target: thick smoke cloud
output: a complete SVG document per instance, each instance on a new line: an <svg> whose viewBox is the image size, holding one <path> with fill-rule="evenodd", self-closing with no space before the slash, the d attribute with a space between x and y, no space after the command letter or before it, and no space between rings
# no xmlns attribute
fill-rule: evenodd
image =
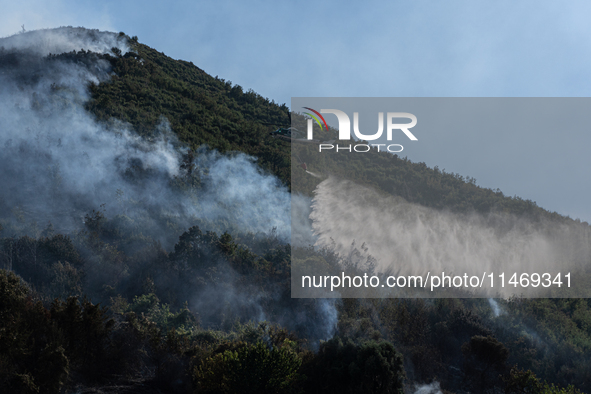
<svg viewBox="0 0 591 394"><path fill-rule="evenodd" d="M556 273L583 266L589 259L590 253L587 233L579 226L549 221L542 219L529 219L501 213L492 213L485 215L475 213L463 214L441 211L410 203L401 198L381 194L352 182L329 177L316 188L311 217L315 234L318 238L316 246L332 248L344 257L350 252L351 244L362 245L368 249L365 253L376 259L377 271L400 275L441 273L462 275L466 273L480 276L484 273L507 273L507 282L511 273Z"/></svg>
<svg viewBox="0 0 591 394"><path fill-rule="evenodd" d="M262 173L253 159L242 154L224 156L202 148L191 165L193 178L198 177L198 185L186 186L187 169L181 169L186 151L171 132L166 119L162 119L150 141L137 136L129 126L113 120L109 126L98 124L83 107L88 98L88 84L108 81L111 71L109 62L94 54L73 57L44 55L85 49L100 53L111 53L111 48L116 47L124 53L128 48L124 38L112 33L75 29L62 28L21 34L1 40L0 104L0 165L3 170L0 174L0 206L5 216L36 223L41 229L51 223L56 230L69 233L81 228L85 215L94 209L105 211L108 217L126 215L146 232L162 241L169 248L179 234L163 240L162 223L172 221L185 229L196 221L218 221L224 228L243 232L268 233L274 229L279 239L287 241L290 235L289 192L275 177Z"/></svg>

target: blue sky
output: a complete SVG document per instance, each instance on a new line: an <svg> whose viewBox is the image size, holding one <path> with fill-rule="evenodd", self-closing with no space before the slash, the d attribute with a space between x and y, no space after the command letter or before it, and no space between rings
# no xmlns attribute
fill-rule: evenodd
<svg viewBox="0 0 591 394"><path fill-rule="evenodd" d="M49 1L4 2L0 19L0 37L18 32L23 24L27 30L68 25L123 32L174 58L191 61L210 74L239 84L277 102L290 104L291 96L408 97L424 96L429 97L587 97L591 81L591 3L582 1L557 2L545 1L368 1L364 2L330 1L178 1L174 2L88 1ZM591 221L591 209L587 195L591 195L590 159L586 149L552 149L552 144L561 138L576 139L587 135L541 135L525 130L518 140L534 142L536 147L543 146L543 155L531 155L527 144L523 145L523 155L510 155L511 168L529 170L510 172L496 170L493 164L467 153L465 157L433 154L427 164L474 177L478 184L536 201L547 209ZM549 158L555 163L551 173L541 163Z"/></svg>

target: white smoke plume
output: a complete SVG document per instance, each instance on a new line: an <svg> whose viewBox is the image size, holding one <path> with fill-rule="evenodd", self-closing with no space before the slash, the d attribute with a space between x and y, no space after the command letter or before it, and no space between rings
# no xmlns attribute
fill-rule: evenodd
<svg viewBox="0 0 591 394"><path fill-rule="evenodd" d="M323 339L328 340L332 338L336 332L337 328L338 320L338 313L336 307L336 299L320 299L318 306L320 313L323 317L323 327L325 327L324 337Z"/></svg>
<svg viewBox="0 0 591 394"><path fill-rule="evenodd" d="M488 301L491 308L493 312L494 317L499 317L500 315L505 313L505 312L498 303L497 301L492 298L489 298Z"/></svg>
<svg viewBox="0 0 591 394"><path fill-rule="evenodd" d="M507 273L506 283L511 273L559 272L581 266L589 261L590 252L586 233L574 226L541 220L527 219L501 213L492 213L485 215L475 213L461 214L437 210L410 203L401 198L382 194L349 181L329 178L317 186L310 216L317 239L316 246L332 248L343 257L350 253L351 244L364 245L367 249L367 254L376 259L377 270L386 273L423 275L429 272L436 274L478 275Z"/></svg>
<svg viewBox="0 0 591 394"><path fill-rule="evenodd" d="M25 33L0 40L0 102L0 186L0 211L4 220L11 219L34 223L41 229L51 223L56 230L67 233L81 228L85 214L102 206L108 217L123 215L146 235L152 235L169 248L179 234L165 238L163 228L167 222L174 222L185 229L196 221L220 221L222 228L244 232L268 233L274 229L278 238L287 242L290 236L290 194L276 177L261 171L253 159L243 154L223 155L202 149L197 154L193 166L201 184L188 190L180 185L185 174L180 170L186 149L177 140L164 118L149 140L139 137L129 126L114 120L107 126L96 122L83 106L88 99L88 84L108 81L111 71L109 62L95 54L84 53L73 59L69 56L44 56L83 49L110 54L112 46L127 51L127 42L117 34L75 28L62 28Z"/></svg>
<svg viewBox="0 0 591 394"><path fill-rule="evenodd" d="M434 382L432 383L427 385L415 386L415 389L414 394L442 394L442 393L439 382Z"/></svg>

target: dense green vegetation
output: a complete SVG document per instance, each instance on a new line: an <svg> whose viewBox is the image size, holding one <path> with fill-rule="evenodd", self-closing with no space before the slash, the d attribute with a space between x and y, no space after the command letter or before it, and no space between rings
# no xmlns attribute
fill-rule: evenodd
<svg viewBox="0 0 591 394"><path fill-rule="evenodd" d="M204 144L221 152L242 151L258 158L260 164L287 183L289 179L289 147L283 142L269 137L269 132L280 126L289 125L288 108L284 105L278 105L251 90L245 92L240 85L233 85L231 81L212 77L191 63L174 60L147 46L133 41L133 48L136 53L118 57L107 57L113 66L115 74L108 83L90 86L92 97L86 108L96 115L97 119L108 122L112 117L128 122L142 135L149 137L164 116L169 121L172 129L182 141L194 149Z"/></svg>
<svg viewBox="0 0 591 394"><path fill-rule="evenodd" d="M104 216L99 222L89 220L85 230L73 238L50 234L37 240L29 237L2 238L2 265L11 264L12 271L0 270L0 282L3 302L0 306L1 324L2 365L7 366L0 380L0 389L22 392L57 392L66 383L92 385L120 379L131 379L148 370L152 386L175 392L260 392L264 393L314 391L326 386L326 373L335 373L336 383L358 362L357 386L347 384L347 392L359 392L353 388L374 387L376 392L400 392L403 380L402 358L391 343L379 338L359 338L344 344L337 339L324 343L318 341L326 336L317 300L292 300L289 291L289 268L290 248L271 237L242 236L236 239L227 233L220 235L193 227L184 233L170 254L150 240L142 247L125 252L112 243L109 222ZM255 324L250 321L257 311L273 322L279 322L290 329L266 323ZM81 293L108 306L108 310L82 297ZM384 372L369 373L378 362ZM46 275L29 275L34 266ZM114 242L134 236L124 232ZM31 287L13 273L29 278ZM341 361L342 353L350 359L344 367ZM54 370L43 368L48 359Z"/></svg>
<svg viewBox="0 0 591 394"><path fill-rule="evenodd" d="M122 215L111 217L98 210L87 214L82 230L69 234L57 234L51 226L32 231L24 221L0 224L0 290L0 392L19 393L98 392L92 387L110 387L103 392L244 393L391 393L414 392L413 384L439 382L446 393L591 393L591 300L585 299L496 300L501 313L496 317L487 299L347 299L337 300L291 299L290 292L291 247L270 234L207 231L196 225L182 230L169 251ZM236 150L255 156L263 167L289 185L292 168L299 191L309 194L320 180L305 175L291 155L289 143L269 137L270 124L287 125L287 108L224 80L212 77L189 62L176 61L134 40L130 41L135 53L101 57L113 64L112 80L89 87L92 97L85 107L101 122L124 121L147 139L164 116L181 141L194 149L203 144L224 152ZM562 222L572 221L538 207L535 203L476 186L474 179L447 173L391 155L377 152L352 158L345 154L329 155L320 163L304 144L296 148L295 153L314 172L344 176L425 206L461 212L498 211ZM329 251L302 250L316 263L335 269L345 262ZM82 52L60 55L75 62L96 59L96 55ZM191 183L190 172L176 181Z"/></svg>

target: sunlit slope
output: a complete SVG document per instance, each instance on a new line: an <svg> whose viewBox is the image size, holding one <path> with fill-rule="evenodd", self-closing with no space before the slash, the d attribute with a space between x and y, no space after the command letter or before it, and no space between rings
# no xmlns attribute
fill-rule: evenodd
<svg viewBox="0 0 591 394"><path fill-rule="evenodd" d="M130 44L138 56L130 54L111 58L114 74L109 81L91 87L92 99L86 107L100 120L107 121L112 117L131 123L140 134L149 136L162 116L166 117L181 140L194 149L203 144L220 151L241 151L258 158L262 167L277 175L285 183L289 183L289 146L283 142L270 137L268 133L280 125L289 124L288 111L286 105L278 105L250 90L245 92L241 87L223 79L214 78L191 63L173 59L147 46L132 40Z"/></svg>

